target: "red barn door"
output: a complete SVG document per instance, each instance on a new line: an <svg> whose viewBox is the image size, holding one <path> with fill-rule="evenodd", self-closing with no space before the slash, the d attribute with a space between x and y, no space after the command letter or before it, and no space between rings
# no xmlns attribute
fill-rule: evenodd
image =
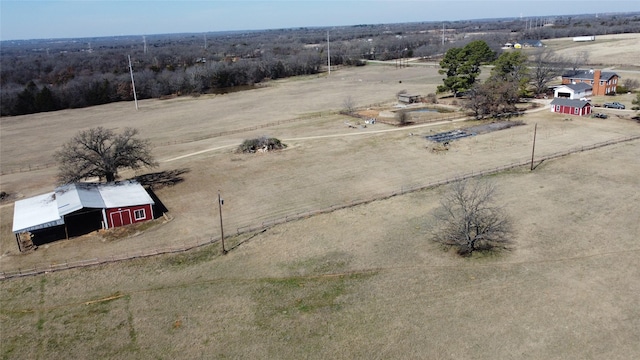
<svg viewBox="0 0 640 360"><path fill-rule="evenodd" d="M130 224L132 223L131 213L129 209L122 209L113 212L110 214L111 226L112 227L117 227Z"/></svg>

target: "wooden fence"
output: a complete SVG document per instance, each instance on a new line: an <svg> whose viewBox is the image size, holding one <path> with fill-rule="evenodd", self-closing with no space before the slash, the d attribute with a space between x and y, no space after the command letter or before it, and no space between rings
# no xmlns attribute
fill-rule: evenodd
<svg viewBox="0 0 640 360"><path fill-rule="evenodd" d="M270 220L264 221L262 223L242 226L236 229L236 235L259 232L276 225L298 220L320 214L327 213L390 198L395 196L437 187L472 178L490 175L532 164L530 159L528 159L493 168L470 172L439 181L405 187L379 196L334 205L325 208L301 212ZM64 263L35 266L31 268L0 272L0 280L35 275L57 271L109 263L131 259L148 257L163 254L180 253L220 241L219 237L204 239L189 244L185 243L176 246L153 249L136 252ZM597 143L547 155L535 159L536 163L558 158L573 154L620 143L640 139L640 134Z"/></svg>

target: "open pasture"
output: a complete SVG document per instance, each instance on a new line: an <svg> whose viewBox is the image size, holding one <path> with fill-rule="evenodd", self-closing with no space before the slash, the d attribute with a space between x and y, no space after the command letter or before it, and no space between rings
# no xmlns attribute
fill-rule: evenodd
<svg viewBox="0 0 640 360"><path fill-rule="evenodd" d="M574 42L572 38L547 39L543 41L545 45L556 51L560 55L572 60L580 52L586 52L588 55L588 63L579 65L582 66L592 65L595 67L613 68L617 70L622 69L627 69L640 71L640 51L637 46L640 42L640 34L634 33L629 34L601 35L596 36L596 40L592 42Z"/></svg>
<svg viewBox="0 0 640 360"><path fill-rule="evenodd" d="M604 120L554 115L545 109L523 116L524 125L454 141L445 153L433 153L423 136L476 123L451 122L398 129L384 124L352 129L343 124L353 120L337 114L348 95L361 107L393 103L395 92L432 93L441 77L434 68L369 66L332 72L330 79L324 76L278 81L248 92L207 97L141 101L140 112L123 103L85 109L1 119L2 189L19 198L52 190L56 167L24 172L11 171L27 164L48 164L55 149L81 128L135 126L152 141L160 167L152 171L182 171L178 184L156 189L174 220L156 225L132 237L109 240L95 234L49 244L27 255L19 255L11 230L11 203L1 205L0 271L94 258L212 238L220 235L215 198L220 188L225 199L225 225L230 253L220 257L218 243L178 255L153 257L0 282L0 350L5 358L321 358L416 358L471 359L521 358L540 359L592 358L625 359L639 355L640 319L637 254L640 151L638 139L541 163L533 173L522 167L490 177L500 186L499 198L516 221L517 234L512 248L495 255L462 259L430 242L431 212L438 204L441 188L414 192L268 228L264 233L233 235L239 229L275 219L364 199L373 199L396 191L530 159L534 127L537 123L536 157L639 134L640 125L630 119L630 110ZM290 146L284 151L259 155L236 154L233 149L244 139L263 135L277 137Z"/></svg>
<svg viewBox="0 0 640 360"><path fill-rule="evenodd" d="M149 258L4 281L0 284L3 357L32 359L57 357L154 358L419 358L474 359L518 358L541 359L591 358L625 359L639 355L640 317L636 236L639 232L637 183L639 147L637 142L624 143L543 163L535 172L513 171L492 177L500 186L500 199L517 221L518 234L513 248L496 256L462 259L426 240L430 230L430 212L438 203L440 189L413 193L273 227L263 233L230 239L230 246L243 242L224 257L216 244L180 255Z"/></svg>

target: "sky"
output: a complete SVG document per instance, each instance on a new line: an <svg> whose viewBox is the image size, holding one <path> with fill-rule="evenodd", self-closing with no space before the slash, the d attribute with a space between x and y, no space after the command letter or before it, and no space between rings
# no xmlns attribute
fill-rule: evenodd
<svg viewBox="0 0 640 360"><path fill-rule="evenodd" d="M607 0L452 0L340 0L232 0L67 0L0 0L0 40L15 40L61 38L77 38L126 35L144 35L178 33L198 33L222 31L275 29L305 27L322 27L413 22L450 21L473 19L513 17L543 17L555 15L589 14L619 12L640 12L640 0L625 1Z"/></svg>

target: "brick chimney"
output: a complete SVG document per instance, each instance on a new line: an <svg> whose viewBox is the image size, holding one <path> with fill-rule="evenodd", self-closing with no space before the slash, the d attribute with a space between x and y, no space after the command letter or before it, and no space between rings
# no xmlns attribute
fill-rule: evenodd
<svg viewBox="0 0 640 360"><path fill-rule="evenodd" d="M601 70L595 70L593 76L594 83L593 86L592 92L594 96L601 95L605 95L603 89L601 94L600 84Z"/></svg>

